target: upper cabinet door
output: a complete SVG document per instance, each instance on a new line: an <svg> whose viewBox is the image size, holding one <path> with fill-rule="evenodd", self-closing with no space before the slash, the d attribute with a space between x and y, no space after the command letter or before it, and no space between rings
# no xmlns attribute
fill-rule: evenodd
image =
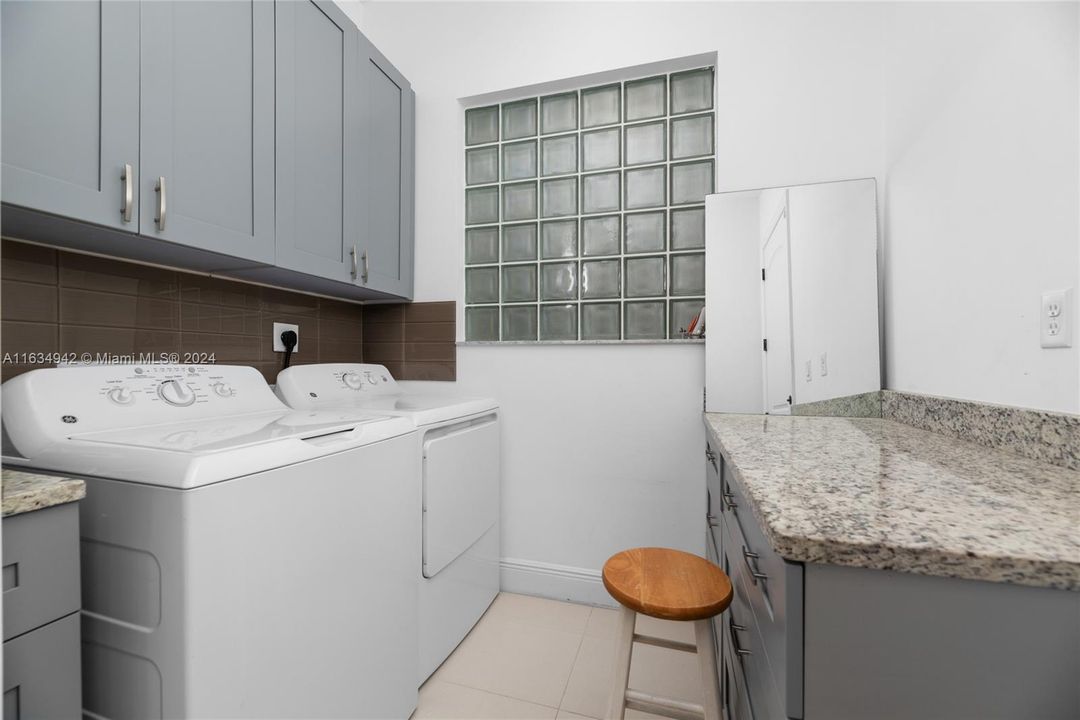
<svg viewBox="0 0 1080 720"><path fill-rule="evenodd" d="M185 2L177 0L141 3L141 133L140 232L145 235L260 262L274 262L274 6L268 2L215 0L204 2Z"/></svg>
<svg viewBox="0 0 1080 720"><path fill-rule="evenodd" d="M362 284L372 289L407 298L413 295L414 136L415 96L409 83L370 42L361 36L360 60L362 71L365 134L363 167L365 172L366 218L362 244Z"/></svg>
<svg viewBox="0 0 1080 720"><path fill-rule="evenodd" d="M6 0L0 4L3 96L0 139L3 149L2 169L3 201L17 205L135 232L138 228L137 187L139 164L139 3L111 2ZM129 195L131 212L122 212Z"/></svg>
<svg viewBox="0 0 1080 720"><path fill-rule="evenodd" d="M363 209L355 199L360 197L359 112L359 89L357 79L357 30L340 9L330 2L284 0L277 3L277 166L277 265L323 278L352 283L359 254L355 252Z"/></svg>

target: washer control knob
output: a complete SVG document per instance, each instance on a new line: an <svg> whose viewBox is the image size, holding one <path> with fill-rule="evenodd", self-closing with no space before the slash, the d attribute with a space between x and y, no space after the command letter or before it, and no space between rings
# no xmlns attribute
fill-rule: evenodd
<svg viewBox="0 0 1080 720"><path fill-rule="evenodd" d="M377 384L378 380L375 376L371 371L365 371L365 377L368 383L373 385Z"/></svg>
<svg viewBox="0 0 1080 720"><path fill-rule="evenodd" d="M225 382L217 382L212 387L216 394L221 397L231 397L235 395L235 389L229 384Z"/></svg>
<svg viewBox="0 0 1080 720"><path fill-rule="evenodd" d="M129 388L122 386L112 388L106 393L109 400L118 405L131 405L136 398Z"/></svg>
<svg viewBox="0 0 1080 720"><path fill-rule="evenodd" d="M158 395L165 402L170 405L181 407L192 405L195 401L195 394L191 388L185 383L179 380L167 380L158 385Z"/></svg>
<svg viewBox="0 0 1080 720"><path fill-rule="evenodd" d="M355 390L361 389L363 385L363 378L357 373L353 371L347 371L342 376L342 380L346 387Z"/></svg>

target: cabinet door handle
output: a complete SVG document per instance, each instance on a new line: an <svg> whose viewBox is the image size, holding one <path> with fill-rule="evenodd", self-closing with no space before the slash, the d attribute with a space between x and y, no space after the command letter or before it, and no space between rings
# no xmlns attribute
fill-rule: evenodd
<svg viewBox="0 0 1080 720"><path fill-rule="evenodd" d="M747 627L736 624L733 621L730 625L730 634L733 648L736 655L741 656L752 655L751 651L742 648L735 631L746 631Z"/></svg>
<svg viewBox="0 0 1080 720"><path fill-rule="evenodd" d="M759 554L750 551L745 547L743 547L743 553L744 561L753 579L754 584L756 584L758 580L767 580L768 578L767 574L760 573L751 563L751 559L759 559Z"/></svg>
<svg viewBox="0 0 1080 720"><path fill-rule="evenodd" d="M122 204L121 209L122 221L126 223L131 221L132 217L134 200L133 173L133 168L131 164L125 163L121 177L123 190Z"/></svg>
<svg viewBox="0 0 1080 720"><path fill-rule="evenodd" d="M716 456L713 450L707 446L705 454L708 461L715 462Z"/></svg>
<svg viewBox="0 0 1080 720"><path fill-rule="evenodd" d="M158 195L157 213L155 219L156 225L159 232L164 230L166 225L166 213L167 209L166 196L166 184L164 176L159 176L158 180L155 186L155 190Z"/></svg>
<svg viewBox="0 0 1080 720"><path fill-rule="evenodd" d="M707 513L707 521L710 527L715 527L719 525L717 517L711 513Z"/></svg>
<svg viewBox="0 0 1080 720"><path fill-rule="evenodd" d="M722 494L726 508L726 509L731 510L737 509L738 505L733 501L736 496L732 493L724 491Z"/></svg>
<svg viewBox="0 0 1080 720"><path fill-rule="evenodd" d="M355 245L354 245L350 252L351 258L351 277L355 280L358 275L358 260L357 249Z"/></svg>
<svg viewBox="0 0 1080 720"><path fill-rule="evenodd" d="M362 254L362 267L361 278L362 282L366 284L368 282L369 272L369 261L368 252L365 250Z"/></svg>

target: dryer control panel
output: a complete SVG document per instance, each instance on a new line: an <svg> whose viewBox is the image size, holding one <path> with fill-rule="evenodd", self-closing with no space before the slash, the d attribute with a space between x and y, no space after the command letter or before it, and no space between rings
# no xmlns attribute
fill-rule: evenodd
<svg viewBox="0 0 1080 720"><path fill-rule="evenodd" d="M76 365L35 370L15 377L3 385L3 423L8 436L19 451L75 434L214 417L222 415L288 410L272 392L260 373L251 367L208 365L120 365Z"/></svg>
<svg viewBox="0 0 1080 720"><path fill-rule="evenodd" d="M401 392L396 381L384 366L376 364L348 363L303 365L288 367L277 376L278 394L291 404L290 398L305 398L315 400L321 405L323 401L346 400L360 393L366 396L396 395Z"/></svg>

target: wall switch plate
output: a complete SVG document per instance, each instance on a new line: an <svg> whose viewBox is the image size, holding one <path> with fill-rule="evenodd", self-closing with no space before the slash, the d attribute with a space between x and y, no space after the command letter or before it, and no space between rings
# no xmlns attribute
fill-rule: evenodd
<svg viewBox="0 0 1080 720"><path fill-rule="evenodd" d="M1044 292L1042 296L1040 318L1040 332L1041 348L1066 348L1072 346L1073 318L1075 311L1072 288L1061 290Z"/></svg>
<svg viewBox="0 0 1080 720"><path fill-rule="evenodd" d="M820 356L820 375L823 377L828 375L827 353L822 353Z"/></svg>
<svg viewBox="0 0 1080 720"><path fill-rule="evenodd" d="M284 352L286 348L281 340L281 334L286 331L291 330L297 334L297 343L293 350L294 354L299 352L299 341L300 333L298 324L292 324L273 322L273 350L276 352Z"/></svg>

